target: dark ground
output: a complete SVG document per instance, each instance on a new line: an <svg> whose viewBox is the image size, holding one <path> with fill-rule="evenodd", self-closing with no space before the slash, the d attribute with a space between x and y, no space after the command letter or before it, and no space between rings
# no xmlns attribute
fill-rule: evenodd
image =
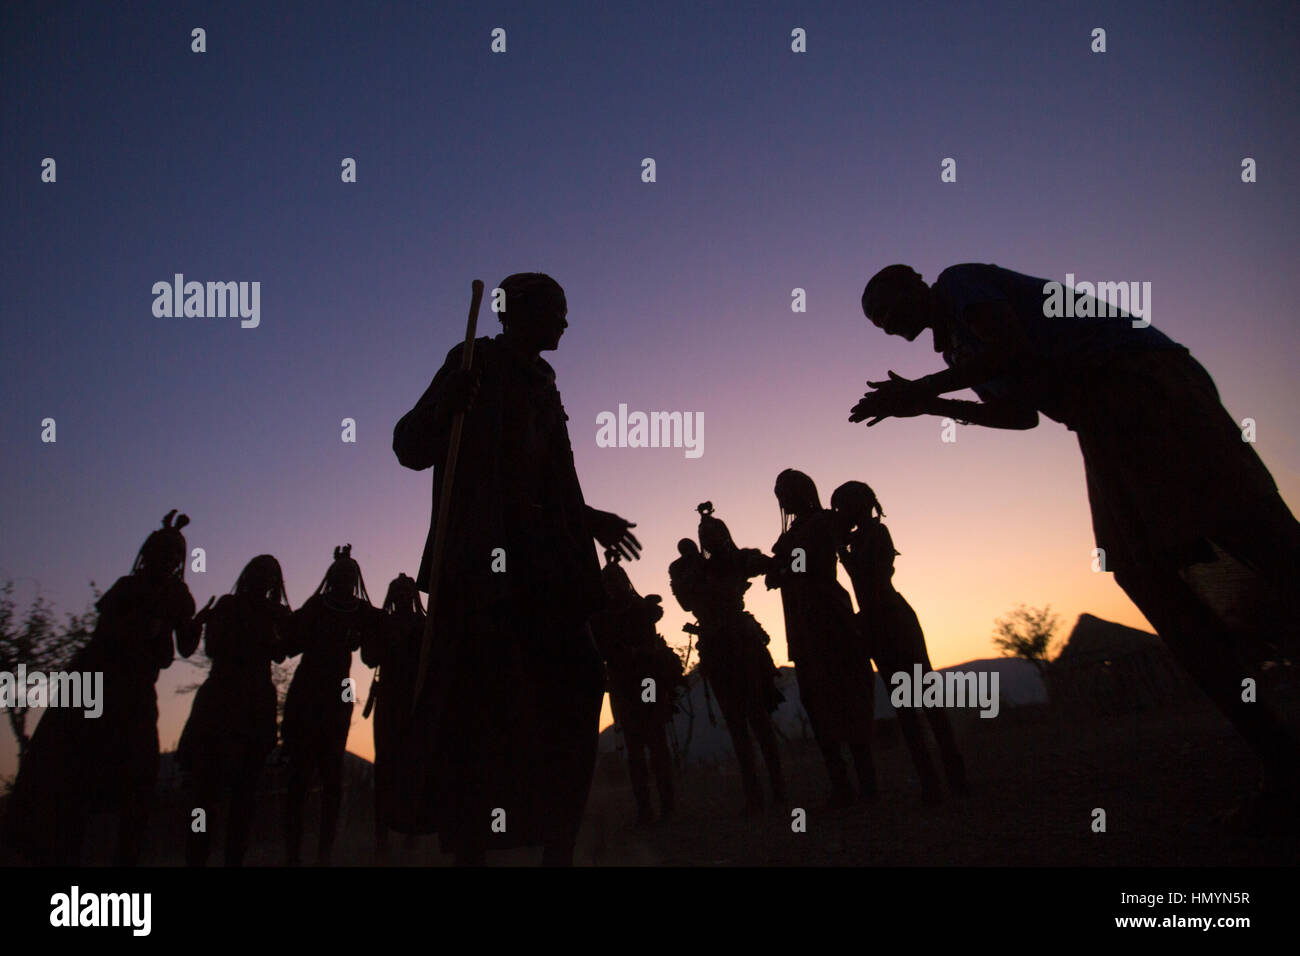
<svg viewBox="0 0 1300 956"><path fill-rule="evenodd" d="M1256 761L1230 726L1204 698L1196 697L1153 711L1083 717L1047 706L1009 710L991 721L961 713L955 725L968 765L972 795L934 807L922 806L908 756L893 721L878 722L877 764L882 793L873 805L845 810L827 810L827 781L820 755L809 741L787 742L784 753L792 805L807 810L807 832L792 833L789 812L773 810L753 819L743 816L740 779L729 761L717 769L691 766L678 777L678 817L667 823L638 828L622 756L602 755L579 846L579 865L946 865L1189 866L1294 865L1300 858L1300 839L1293 837L1248 838L1236 835L1217 816L1235 807L1256 779ZM358 780L347 794L335 863L360 866L378 862L371 833L371 799L366 780ZM183 854L177 836L188 816L182 797L172 794L155 813L149 865L180 865ZM278 865L282 860L279 794L269 794L255 829L248 865ZM411 841L394 834L387 864L448 865L430 837ZM111 818L96 819L86 861L106 864L112 847ZM522 850L491 855L491 863L512 865L536 863L541 851ZM309 800L305 859L313 858L315 794ZM1093 808L1105 809L1107 833L1092 832ZM215 821L213 863L220 863L220 818Z"/></svg>

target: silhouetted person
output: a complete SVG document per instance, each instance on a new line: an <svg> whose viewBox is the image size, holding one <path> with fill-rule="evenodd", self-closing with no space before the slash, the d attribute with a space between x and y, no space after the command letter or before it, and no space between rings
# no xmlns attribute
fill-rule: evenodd
<svg viewBox="0 0 1300 956"><path fill-rule="evenodd" d="M884 515L874 491L862 481L848 481L836 489L831 496L831 507L843 520L847 533L838 554L853 584L859 609L858 621L885 686L890 688L892 675L901 672L914 679L913 666L919 663L923 674L933 671L921 626L914 610L893 585L894 559L897 554L887 527L880 520ZM917 710L911 707L894 708L898 721L919 777L926 802L936 803L942 800L942 786L929 754ZM957 794L966 792L965 767L944 708L923 708L941 753L950 789Z"/></svg>
<svg viewBox="0 0 1300 956"><path fill-rule="evenodd" d="M186 658L196 648L204 611L195 619L195 603L183 579L188 550L181 530L190 520L172 510L142 544L130 574L120 578L97 602L98 618L91 640L72 658L68 673L102 673L101 715L89 719L82 708L48 708L40 719L8 801L6 825L8 842L42 865L77 865L80 861L88 817L95 812L116 811L119 821L114 866L137 865L154 798L160 761L156 683L160 670L171 665L175 648Z"/></svg>
<svg viewBox="0 0 1300 956"><path fill-rule="evenodd" d="M376 668L367 708L373 707L374 761L376 837L381 854L386 850L389 828L410 831L411 823L396 816L399 808L395 806L395 777L399 760L398 747L410 721L415 678L425 620L425 612L420 600L418 587L414 579L403 573L391 582L384 600L385 626L377 630L361 647L362 660L368 666Z"/></svg>
<svg viewBox="0 0 1300 956"><path fill-rule="evenodd" d="M931 288L909 266L893 265L876 273L863 292L863 311L876 326L912 341L928 328L949 369L911 382L891 374L853 408L850 421L933 414L988 427L1029 429L1042 413L1076 432L1083 457L1097 547L1104 553L1104 565L1203 688L1255 748L1266 770L1265 786L1242 816L1247 824L1295 826L1300 743L1267 698L1244 703L1242 679L1259 677L1261 660L1293 654L1297 626L1286 602L1300 569L1300 527L1278 493L1272 477L1220 402L1213 380L1185 348L1150 326L1135 328L1130 317L1047 317L1046 281L990 265L966 264L945 269ZM973 388L980 402L945 400L944 392Z"/></svg>
<svg viewBox="0 0 1300 956"><path fill-rule="evenodd" d="M759 810L764 801L756 770L753 745L756 741L766 766L774 801L781 806L787 801L779 751L770 715L783 699L775 686L776 670L767 646L771 640L756 619L744 607L744 596L750 585L749 579L769 571L771 559L757 549L738 549L725 523L713 516L713 505L706 501L697 509L701 515L698 532L703 555L689 538L677 545L682 556L670 565L669 574L674 594L685 610L695 614L698 624L701 671L713 689L727 727L740 769L748 812Z"/></svg>
<svg viewBox="0 0 1300 956"><path fill-rule="evenodd" d="M241 866L247 850L253 818L258 781L277 738L277 693L271 677L271 662L283 660L282 632L291 614L280 565L272 555L259 555L249 562L239 576L232 593L222 597L207 615L203 638L205 653L212 663L210 674L197 693L177 749L178 766L191 774L195 808L204 808L207 826L197 833L188 813L187 865L202 866L207 863L211 842L210 829L218 807L229 791L229 810L226 828L225 866Z"/></svg>
<svg viewBox="0 0 1300 956"><path fill-rule="evenodd" d="M413 731L403 748L405 785L428 808L443 848L465 864L481 863L488 848L543 844L545 864L570 864L595 764L600 707L604 691L603 668L586 622L606 602L593 538L634 558L640 549L624 518L587 507L578 479L554 372L539 352L556 349L567 323L564 290L549 276L528 272L503 279L502 334L476 339L471 371L460 370L462 346L455 347L416 406L396 424L393 449L403 466L419 470L437 465L433 485L435 522L451 425L457 411L465 414L434 624L434 658ZM435 530L431 526L417 582L427 591Z"/></svg>
<svg viewBox="0 0 1300 956"><path fill-rule="evenodd" d="M660 799L661 818L669 818L675 810L671 761L666 726L673 719L675 690L682 680L682 663L654 628L663 615L660 595L640 596L619 564L619 553L608 549L602 575L609 601L605 608L593 614L590 623L596 645L606 663L611 709L624 737L631 780L638 813L637 822L646 825L654 820L646 758L647 752Z"/></svg>
<svg viewBox="0 0 1300 956"><path fill-rule="evenodd" d="M284 650L286 658L302 654L286 696L282 733L289 774L285 813L287 860L291 866L300 863L304 804L312 775L318 773L321 784L321 806L318 862L328 864L337 830L342 791L343 762L354 703L353 695L345 684L351 669L351 654L384 625L382 612L371 605L358 563L351 557L351 545L334 549L335 558L316 591L291 618Z"/></svg>
<svg viewBox="0 0 1300 956"><path fill-rule="evenodd" d="M782 513L783 533L773 547L773 562L766 579L768 588L781 588L789 654L795 665L802 703L827 766L833 790L832 804L843 806L853 802L853 791L841 749L845 745L851 748L863 799L876 795L876 780L871 750L874 710L874 680L868 649L855 620L850 597L836 579L838 551L842 540L841 524L833 512L823 509L812 478L789 468L778 475L774 489Z"/></svg>

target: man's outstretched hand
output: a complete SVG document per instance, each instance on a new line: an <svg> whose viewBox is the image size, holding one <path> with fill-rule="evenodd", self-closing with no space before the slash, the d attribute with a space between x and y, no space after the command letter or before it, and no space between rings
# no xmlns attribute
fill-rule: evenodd
<svg viewBox="0 0 1300 956"><path fill-rule="evenodd" d="M628 530L636 525L615 514L591 508L588 511L589 524L592 535L604 548L615 548L624 559L639 559L641 546L635 536Z"/></svg>
<svg viewBox="0 0 1300 956"><path fill-rule="evenodd" d="M869 427L888 417L913 417L924 413L926 404L934 397L924 386L915 381L901 377L891 370L889 379L866 383L875 391L867 392L851 409L849 421L855 423L870 419L867 423Z"/></svg>

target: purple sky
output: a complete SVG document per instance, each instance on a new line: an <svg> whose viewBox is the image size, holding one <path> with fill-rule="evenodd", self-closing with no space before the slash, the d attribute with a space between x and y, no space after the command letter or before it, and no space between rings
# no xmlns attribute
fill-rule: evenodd
<svg viewBox="0 0 1300 956"><path fill-rule="evenodd" d="M942 365L927 343L888 338L864 321L858 303L865 280L882 265L907 261L931 280L948 264L987 261L1045 278L1152 282L1154 323L1208 367L1231 414L1258 421L1258 450L1290 504L1300 502L1294 290L1299 139L1295 4L912 4L884 13L859 4L653 5L400 4L377 12L352 4L182 5L7 5L0 14L5 316L0 388L5 467L0 474L0 579L13 578L23 603L39 590L67 612L127 571L143 537L175 506L191 514L189 541L207 550L207 573L186 575L198 603L229 590L246 560L266 550L280 558L295 608L320 581L334 545L351 542L376 601L397 571L415 572L428 523L430 474L402 470L390 450L391 431L462 333L472 277L494 286L511 271L548 271L567 288L570 330L552 355L588 502L637 521L645 559L628 570L640 591L668 594L666 568L708 498L741 545L769 548L780 531L772 481L788 465L812 474L825 500L840 481L861 478L877 489L900 555L896 583L920 614L936 666L989 655L993 620L1019 602L1053 605L1068 627L1082 610L1143 627L1144 621L1108 576L1090 573L1091 525L1075 437L1049 420L1030 433L966 429L945 445L936 419L895 420L868 430L845 422L868 377L927 374ZM237 319L153 317L151 287L178 272L193 280L261 282L260 327L242 330ZM704 413L704 451L597 448L596 415L627 407ZM176 664L159 684L163 747L177 740L192 698L173 694L194 672ZM779 599L757 583L750 604L786 660ZM661 632L675 642L686 617L669 598ZM357 712L349 748L370 754L370 729ZM13 772L13 742L0 734L0 773ZM190 53L191 28L207 29L207 53ZM1106 28L1108 53L1089 52L1092 28ZM507 29L507 53L488 51L493 27ZM358 183L340 182L342 158L357 159ZM807 29L807 54L790 52L792 28ZM942 158L957 159L957 183L940 183ZM43 418L57 419L57 444L39 441ZM1245 156L1258 161L1258 183L1240 182ZM357 443L340 442L342 418L357 420ZM808 312L791 313L792 288L807 290ZM57 160L57 183L39 180L45 156ZM656 159L657 183L641 182L642 158Z"/></svg>

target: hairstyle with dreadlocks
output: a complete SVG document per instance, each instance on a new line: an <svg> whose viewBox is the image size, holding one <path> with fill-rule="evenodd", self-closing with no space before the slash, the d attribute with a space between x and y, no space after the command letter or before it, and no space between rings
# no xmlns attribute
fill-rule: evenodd
<svg viewBox="0 0 1300 956"><path fill-rule="evenodd" d="M821 510L820 498L815 484L812 478L803 472L793 469L785 469L776 478L776 489L786 489L796 503L806 509ZM782 533L788 532L794 513L788 511L781 507Z"/></svg>
<svg viewBox="0 0 1300 956"><path fill-rule="evenodd" d="M371 604L358 563L351 557L351 543L334 548L334 559L314 594L353 598L362 600Z"/></svg>
<svg viewBox="0 0 1300 956"><path fill-rule="evenodd" d="M162 527L150 533L140 548L132 568L132 575L145 570L159 570L183 580L187 550L187 543L180 530L189 523L189 516L182 514L177 517L177 509L172 509L163 518Z"/></svg>
<svg viewBox="0 0 1300 956"><path fill-rule="evenodd" d="M383 610L389 614L412 615L422 618L426 615L419 597L418 585L414 579L404 573L400 573L389 585L384 599Z"/></svg>
<svg viewBox="0 0 1300 956"><path fill-rule="evenodd" d="M290 604L285 590L281 565L271 554L261 554L250 560L240 574L233 589L232 593L265 599L290 609Z"/></svg>
<svg viewBox="0 0 1300 956"><path fill-rule="evenodd" d="M696 509L701 516L698 528L700 550L706 558L724 554L729 554L738 550L724 521L713 516L713 506L711 502L703 502Z"/></svg>
<svg viewBox="0 0 1300 956"><path fill-rule="evenodd" d="M864 482L852 480L841 484L832 494L830 503L833 509L838 510L843 506L860 505L872 513L877 521L886 516L874 491Z"/></svg>

